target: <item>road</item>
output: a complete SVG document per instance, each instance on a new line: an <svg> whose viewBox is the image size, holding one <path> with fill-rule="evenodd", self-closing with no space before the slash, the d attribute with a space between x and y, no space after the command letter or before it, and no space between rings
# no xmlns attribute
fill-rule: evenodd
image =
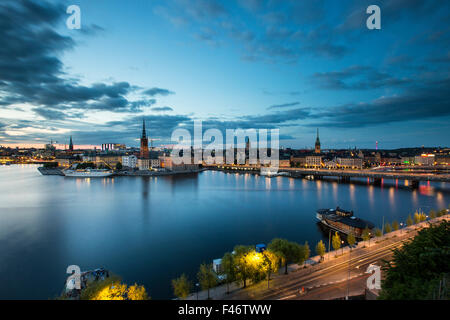
<svg viewBox="0 0 450 320"><path fill-rule="evenodd" d="M279 300L314 299L335 299L345 297L347 293L347 282L350 278L349 286L350 296L362 294L366 286L366 280L370 274L365 273L370 264L382 265L382 260L390 260L393 254L393 250L402 246L405 241L413 238L422 227L427 227L427 222L420 225L410 227L406 230L393 232L381 238L371 239L371 244L366 243L348 253L349 250L343 254L338 250L336 258L335 252L323 262L314 266L305 268L300 267L287 275L281 274L274 276L270 283L270 289L267 288L267 282L263 282L253 285L246 289L237 290L229 295L218 298L223 299ZM433 223L443 219L447 220L449 216L435 219ZM307 291L303 294L299 294L302 287Z"/></svg>

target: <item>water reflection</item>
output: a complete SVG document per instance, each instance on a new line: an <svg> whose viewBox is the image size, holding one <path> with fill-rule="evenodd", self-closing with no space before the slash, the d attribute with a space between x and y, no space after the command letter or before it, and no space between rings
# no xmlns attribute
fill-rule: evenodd
<svg viewBox="0 0 450 320"><path fill-rule="evenodd" d="M354 180L350 183L339 183L334 179L313 181L283 177L265 178L258 175L208 171L198 174L150 177L121 177L83 180L40 175L34 166L11 166L11 168L0 167L0 244L0 265L0 298L34 298L47 299L59 293L65 277L65 268L69 264L79 264L84 269L103 266L119 274L129 283L138 282L147 286L154 299L172 298L170 282L173 277L184 272L191 278L195 278L200 262L210 262L238 244L268 243L273 237L281 237L302 243L308 241L312 249L320 239L328 244L328 232L317 227L315 213L318 208L340 207L354 211L355 215L381 226L382 216L388 221L405 221L407 216L419 208L440 209L448 205L450 194L448 186L433 183L418 190L413 190L400 184L397 189L395 181L385 181L384 190L379 186L367 185L367 179ZM37 269L42 280L34 280Z"/></svg>

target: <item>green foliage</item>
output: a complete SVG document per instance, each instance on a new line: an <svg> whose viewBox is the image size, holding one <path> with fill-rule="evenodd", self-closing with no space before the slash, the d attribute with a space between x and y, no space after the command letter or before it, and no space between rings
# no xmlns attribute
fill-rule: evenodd
<svg viewBox="0 0 450 320"><path fill-rule="evenodd" d="M227 293L229 293L229 284L237 280L237 271L236 267L235 258L232 253L226 252L228 253L225 253L222 259L222 272L226 277L227 289Z"/></svg>
<svg viewBox="0 0 450 320"><path fill-rule="evenodd" d="M271 241L272 242L268 245L268 249L274 252L278 252L283 258L285 265L285 273L288 273L287 267L289 263L297 263L301 264L304 260L304 248L300 245L294 242L291 242L285 239L276 238Z"/></svg>
<svg viewBox="0 0 450 320"><path fill-rule="evenodd" d="M362 239L365 241L370 240L371 235L370 234L370 229L366 226L367 227L363 230L362 235Z"/></svg>
<svg viewBox="0 0 450 320"><path fill-rule="evenodd" d="M347 237L347 242L351 247L356 243L356 239L354 235L352 234L354 233L350 233Z"/></svg>
<svg viewBox="0 0 450 320"><path fill-rule="evenodd" d="M410 214L409 216L408 214L408 217L406 221L407 226L409 226L413 225L413 221Z"/></svg>
<svg viewBox="0 0 450 320"><path fill-rule="evenodd" d="M306 241L303 247L303 260L305 261L309 259L310 255L310 248L308 242L309 241Z"/></svg>
<svg viewBox="0 0 450 320"><path fill-rule="evenodd" d="M117 162L116 166L116 170L122 170L123 166L121 162Z"/></svg>
<svg viewBox="0 0 450 320"><path fill-rule="evenodd" d="M319 255L322 259L325 254L326 250L325 246L322 240L320 240L317 244L315 250L317 255Z"/></svg>
<svg viewBox="0 0 450 320"><path fill-rule="evenodd" d="M270 278L270 274L278 272L280 264L280 261L282 261L282 256L280 253L269 250L265 250L263 253L264 259L261 270L267 274L267 279L269 282Z"/></svg>
<svg viewBox="0 0 450 320"><path fill-rule="evenodd" d="M202 289L203 290L207 290L208 292L208 299L210 299L210 288L214 287L217 283L217 279L216 275L212 269L212 265L210 264L201 264L198 272L197 275L198 280Z"/></svg>
<svg viewBox="0 0 450 320"><path fill-rule="evenodd" d="M239 246L235 246L234 251L235 252L234 257L234 264L235 262L237 272L236 273L236 279L242 281L245 289L247 280L251 275L251 269L247 262L246 257L253 249L251 246L237 245Z"/></svg>
<svg viewBox="0 0 450 320"><path fill-rule="evenodd" d="M443 209L439 211L438 212L437 216L440 217L441 217L447 214L447 213L446 209Z"/></svg>
<svg viewBox="0 0 450 320"><path fill-rule="evenodd" d="M430 219L432 219L436 218L436 214L437 215L435 210L431 209L433 210L430 210L429 215Z"/></svg>
<svg viewBox="0 0 450 320"><path fill-rule="evenodd" d="M426 220L426 216L425 213L421 212L417 212L417 210L414 215L414 223L416 224Z"/></svg>
<svg viewBox="0 0 450 320"><path fill-rule="evenodd" d="M399 224L395 219L392 224L392 227L394 231L400 230L399 229Z"/></svg>
<svg viewBox="0 0 450 320"><path fill-rule="evenodd" d="M183 273L180 277L177 278L172 280L172 286L174 291L174 295L179 298L183 299L187 297L189 294L192 287L192 283L188 280L187 276Z"/></svg>
<svg viewBox="0 0 450 320"><path fill-rule="evenodd" d="M382 232L381 229L377 228L375 230L375 236L377 237L381 237L382 236Z"/></svg>
<svg viewBox="0 0 450 320"><path fill-rule="evenodd" d="M437 225L431 226L420 231L416 237L399 249L395 249L393 259L390 264L387 261L383 267L383 271L385 278L382 282L382 290L380 295L380 299L406 300L429 299L436 298L436 289L439 288L439 283L450 271L450 222L445 221ZM450 298L447 291L447 296L442 298L448 299Z"/></svg>
<svg viewBox="0 0 450 320"><path fill-rule="evenodd" d="M87 287L82 290L80 298L82 300L145 300L150 299L144 287L136 284L129 286L121 282L121 278L119 276L112 274L109 275L111 276L101 281L91 281L87 283Z"/></svg>
<svg viewBox="0 0 450 320"><path fill-rule="evenodd" d="M334 250L338 250L341 246L341 239L338 233L339 232L335 232L335 235L333 235L332 240L332 245Z"/></svg>
<svg viewBox="0 0 450 320"><path fill-rule="evenodd" d="M386 223L384 227L385 234L386 233L390 233L392 230L392 228L390 224L388 223Z"/></svg>

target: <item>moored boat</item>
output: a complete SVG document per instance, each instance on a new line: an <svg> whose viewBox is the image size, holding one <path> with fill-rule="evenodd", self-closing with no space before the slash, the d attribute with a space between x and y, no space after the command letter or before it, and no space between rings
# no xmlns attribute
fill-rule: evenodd
<svg viewBox="0 0 450 320"><path fill-rule="evenodd" d="M330 228L339 232L346 234L353 234L357 238L362 238L363 231L366 227L371 231L374 227L373 223L356 217L353 215L353 211L347 211L338 207L335 209L321 209L317 210L316 217L321 223Z"/></svg>
<svg viewBox="0 0 450 320"><path fill-rule="evenodd" d="M63 172L66 177L90 178L101 177L106 177L111 176L115 173L111 170L99 169L92 169L74 170L68 169Z"/></svg>

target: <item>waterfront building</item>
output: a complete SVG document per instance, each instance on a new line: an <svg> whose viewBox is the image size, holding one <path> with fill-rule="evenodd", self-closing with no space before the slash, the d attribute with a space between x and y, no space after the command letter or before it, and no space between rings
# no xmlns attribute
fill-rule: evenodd
<svg viewBox="0 0 450 320"><path fill-rule="evenodd" d="M105 143L101 145L101 150L105 152L113 151L126 150L126 146L125 144L115 143Z"/></svg>
<svg viewBox="0 0 450 320"><path fill-rule="evenodd" d="M362 169L363 163L363 159L362 159L358 157L338 157L336 160L337 164L342 168Z"/></svg>
<svg viewBox="0 0 450 320"><path fill-rule="evenodd" d="M58 166L61 167L69 167L71 164L76 162L80 159L76 157L71 155L58 155L55 161L58 162Z"/></svg>
<svg viewBox="0 0 450 320"><path fill-rule="evenodd" d="M450 155L436 155L435 158L435 164L438 165L450 165Z"/></svg>
<svg viewBox="0 0 450 320"><path fill-rule="evenodd" d="M127 156L122 156L122 164L124 167L135 168L137 167L138 159L135 155L125 155Z"/></svg>
<svg viewBox="0 0 450 320"><path fill-rule="evenodd" d="M322 163L322 156L320 155L314 154L310 154L312 155L307 155L305 161L307 167L321 167Z"/></svg>
<svg viewBox="0 0 450 320"><path fill-rule="evenodd" d="M139 158L137 161L137 165L140 171L141 170L150 170L161 167L160 166L160 160L157 158L150 158L146 159L142 158Z"/></svg>
<svg viewBox="0 0 450 320"><path fill-rule="evenodd" d="M428 166L434 165L435 159L435 155L433 154L429 154L423 153L423 154L415 156L415 164L420 165L430 165Z"/></svg>

